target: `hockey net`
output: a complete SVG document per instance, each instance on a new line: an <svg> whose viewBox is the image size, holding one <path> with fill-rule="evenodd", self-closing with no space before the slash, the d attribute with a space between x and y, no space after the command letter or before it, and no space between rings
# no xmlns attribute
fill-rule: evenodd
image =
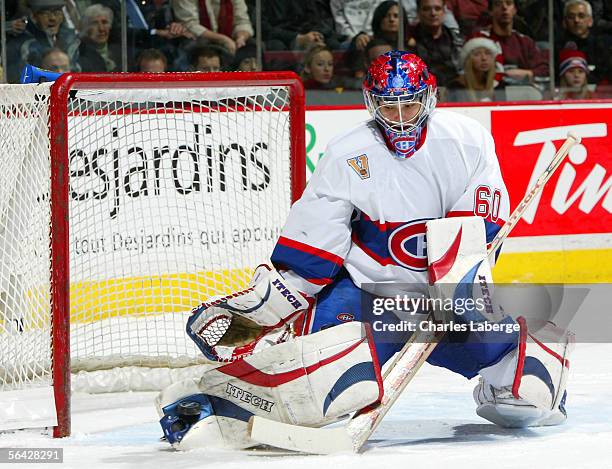
<svg viewBox="0 0 612 469"><path fill-rule="evenodd" d="M246 287L257 264L267 261L293 200L298 197L304 184L304 122L302 89L293 73L225 74L103 75L64 75L53 85L7 85L0 87L0 407L12 405L20 416L0 414L0 429L33 426L56 426L56 437L69 433L70 366L73 390L96 392L157 389L194 373L207 362L185 333L185 321L192 308L213 295L224 294Z"/></svg>

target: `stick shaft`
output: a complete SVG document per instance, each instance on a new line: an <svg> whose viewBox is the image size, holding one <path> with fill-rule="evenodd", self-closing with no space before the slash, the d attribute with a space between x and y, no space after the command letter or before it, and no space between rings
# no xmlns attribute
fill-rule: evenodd
<svg viewBox="0 0 612 469"><path fill-rule="evenodd" d="M569 134L563 145L559 149L548 166L539 177L533 187L528 191L512 213L507 221L497 234L491 243L488 253L489 260L492 261L496 252L520 219L533 200L543 189L548 181L563 161L571 149L576 144L581 140L573 135Z"/></svg>

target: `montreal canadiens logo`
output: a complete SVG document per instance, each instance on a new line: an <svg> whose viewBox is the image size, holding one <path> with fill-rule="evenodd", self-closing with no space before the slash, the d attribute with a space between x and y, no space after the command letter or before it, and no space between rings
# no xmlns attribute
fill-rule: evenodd
<svg viewBox="0 0 612 469"><path fill-rule="evenodd" d="M391 141L396 150L403 153L407 153L411 149L411 145L414 141L415 140L404 136L398 136L400 137L393 138Z"/></svg>
<svg viewBox="0 0 612 469"><path fill-rule="evenodd" d="M344 322L350 322L354 320L354 315L350 313L339 313L336 317L339 321Z"/></svg>
<svg viewBox="0 0 612 469"><path fill-rule="evenodd" d="M388 250L393 260L399 265L414 271L426 271L428 266L427 261L426 239L425 237L426 229L425 224L427 219L413 221L405 224L395 229L391 234L388 241Z"/></svg>

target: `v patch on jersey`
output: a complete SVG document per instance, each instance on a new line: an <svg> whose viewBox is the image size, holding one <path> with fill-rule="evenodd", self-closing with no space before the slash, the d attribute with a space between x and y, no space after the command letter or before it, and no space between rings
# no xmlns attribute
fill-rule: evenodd
<svg viewBox="0 0 612 469"><path fill-rule="evenodd" d="M352 169L359 175L361 179L366 179L370 177L369 167L367 155L364 154L359 156L347 159L347 162Z"/></svg>

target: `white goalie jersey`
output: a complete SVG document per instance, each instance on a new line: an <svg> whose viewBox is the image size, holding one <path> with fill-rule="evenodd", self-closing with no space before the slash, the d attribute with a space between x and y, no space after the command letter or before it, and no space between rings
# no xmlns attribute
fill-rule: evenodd
<svg viewBox="0 0 612 469"><path fill-rule="evenodd" d="M447 110L435 110L429 119L423 144L413 156L406 160L394 159L373 119L331 140L302 197L293 206L271 258L277 268L285 270L284 277L303 292L313 295L329 284L344 266L356 286L371 291L377 283L376 293L381 294L380 286L384 284L395 285L387 294L415 291L412 287L397 288L397 284L427 284L427 260L425 224L428 220L446 217L478 215L485 219L487 242L491 241L509 214L508 193L501 175L492 135L476 121Z"/></svg>

